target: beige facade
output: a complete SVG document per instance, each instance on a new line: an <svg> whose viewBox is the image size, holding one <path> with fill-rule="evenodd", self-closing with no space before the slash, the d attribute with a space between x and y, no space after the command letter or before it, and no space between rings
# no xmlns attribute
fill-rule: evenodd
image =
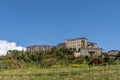
<svg viewBox="0 0 120 80"><path fill-rule="evenodd" d="M74 39L66 40L65 43L66 48L74 48L78 50L80 48L87 48L88 46L87 38L78 38Z"/></svg>
<svg viewBox="0 0 120 80"><path fill-rule="evenodd" d="M88 42L87 38L76 38L74 39L66 40L65 43L66 48L74 48L78 50L80 48L98 48L97 44L96 43Z"/></svg>
<svg viewBox="0 0 120 80"><path fill-rule="evenodd" d="M74 52L74 56L77 57L81 56L81 53L79 52Z"/></svg>

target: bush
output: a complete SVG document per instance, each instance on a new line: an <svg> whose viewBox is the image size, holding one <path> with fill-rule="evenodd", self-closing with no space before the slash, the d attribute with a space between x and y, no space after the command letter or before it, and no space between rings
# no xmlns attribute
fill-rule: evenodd
<svg viewBox="0 0 120 80"><path fill-rule="evenodd" d="M89 65L94 65L92 64L97 65L103 64L102 63L103 61L101 59L96 58L92 59L89 63Z"/></svg>
<svg viewBox="0 0 120 80"><path fill-rule="evenodd" d="M76 60L72 61L76 64L83 64L84 60L84 58L82 57L78 57L74 59Z"/></svg>

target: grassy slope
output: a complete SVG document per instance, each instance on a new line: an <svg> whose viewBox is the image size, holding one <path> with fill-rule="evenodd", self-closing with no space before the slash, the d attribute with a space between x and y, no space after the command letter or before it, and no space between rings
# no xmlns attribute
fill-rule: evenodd
<svg viewBox="0 0 120 80"><path fill-rule="evenodd" d="M120 76L119 78L120 72L120 66L118 65L113 66L113 65L111 66L105 66L91 67L87 67L73 68L69 67L61 68L55 68L39 69L22 69L6 70L1 70L0 73L0 80L120 80Z"/></svg>

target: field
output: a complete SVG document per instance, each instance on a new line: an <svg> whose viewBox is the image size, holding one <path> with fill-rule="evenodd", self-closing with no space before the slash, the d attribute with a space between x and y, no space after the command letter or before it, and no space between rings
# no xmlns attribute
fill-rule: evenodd
<svg viewBox="0 0 120 80"><path fill-rule="evenodd" d="M87 66L71 67L61 67L47 68L33 69L35 68L25 69L21 69L5 70L0 70L0 80L120 80L120 66L118 65L110 65L108 66L97 66L93 67Z"/></svg>

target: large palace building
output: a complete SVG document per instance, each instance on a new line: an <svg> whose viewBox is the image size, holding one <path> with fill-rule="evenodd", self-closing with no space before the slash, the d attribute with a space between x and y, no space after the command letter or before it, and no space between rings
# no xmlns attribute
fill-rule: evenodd
<svg viewBox="0 0 120 80"><path fill-rule="evenodd" d="M77 38L65 40L65 42L63 43L61 43L53 47L60 48L65 48L72 49L73 50L74 48L74 55L75 57L84 56L89 56L91 51L94 52L94 55L101 55L101 54L103 51L103 49L98 47L96 43L88 42L88 39L83 37L84 38ZM31 46L27 47L27 51L35 52L36 51L47 51L52 49L52 46L46 45L34 45L36 46Z"/></svg>
<svg viewBox="0 0 120 80"><path fill-rule="evenodd" d="M94 52L94 55L101 55L101 54L103 51L103 49L98 47L96 43L88 42L87 38L75 38L73 39L65 40L65 47L69 49L70 49L70 48L75 50L74 55L75 56L77 57L82 56L89 56L91 51Z"/></svg>
<svg viewBox="0 0 120 80"><path fill-rule="evenodd" d="M87 46L87 39L85 38L77 38L75 39L70 39L65 41L65 46L68 48L74 48L78 49L81 48L87 48L88 44Z"/></svg>
<svg viewBox="0 0 120 80"><path fill-rule="evenodd" d="M80 48L98 48L97 44L96 43L92 43L87 41L87 38L77 38L73 39L70 39L65 41L65 46L68 48L76 48L78 50Z"/></svg>

